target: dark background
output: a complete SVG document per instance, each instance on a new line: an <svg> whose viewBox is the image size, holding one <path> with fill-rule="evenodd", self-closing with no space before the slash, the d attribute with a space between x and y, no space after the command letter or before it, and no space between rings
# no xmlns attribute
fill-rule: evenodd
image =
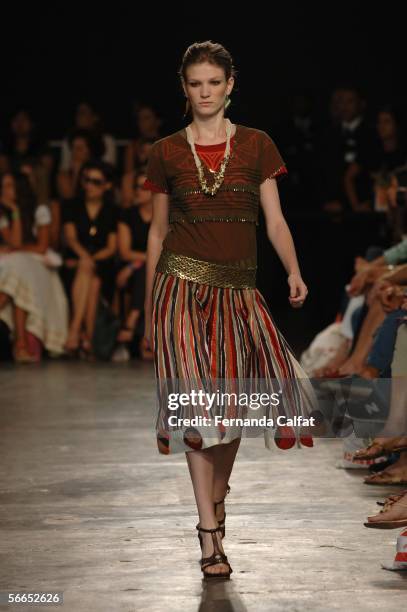
<svg viewBox="0 0 407 612"><path fill-rule="evenodd" d="M61 139L71 125L76 104L83 99L91 101L104 117L106 130L119 138L133 135L132 104L137 99L155 105L164 120L163 136L183 126L184 99L177 72L183 52L191 42L208 39L220 42L231 52L238 75L228 115L232 121L266 130L274 137L285 119L290 96L303 90L312 97L316 114L323 122L327 117L330 94L335 84L345 81L359 85L367 100L367 114L373 116L380 103L391 101L401 109L407 106L405 58L405 24L401 17L402 3L326 2L243 3L205 2L148 3L110 2L106 4L68 3L15 4L2 11L1 55L2 59L2 96L0 130L4 130L13 111L20 106L28 108L48 139ZM304 192L304 212L284 210L294 236L304 278L311 293L302 311L293 311L288 305L284 271L261 230L259 236L259 285L290 342L301 349L325 325L332 321L339 307L344 285L350 277L354 255L363 253L364 248L373 242L380 242L380 231L364 216L356 215L351 223L340 227L331 219L308 212L307 196ZM281 192L284 207L284 185L282 181Z"/></svg>
<svg viewBox="0 0 407 612"><path fill-rule="evenodd" d="M308 91L314 98L317 109L324 114L332 87L344 79L358 84L366 93L371 111L376 104L390 99L402 105L406 102L405 69L405 49L406 27L400 12L404 3L330 2L318 3L288 1L281 3L246 2L239 8L237 3L202 2L148 3L148 9L141 3L119 2L98 3L70 2L15 4L2 11L2 123L18 104L28 105L49 136L54 138L62 136L70 125L75 103L84 96L95 101L106 118L106 127L116 135L127 136L131 127L131 101L140 97L155 104L165 119L169 131L181 124L184 104L177 73L183 50L194 41L209 39L223 43L232 54L238 74L230 115L235 121L270 129L282 120L290 93L300 90Z"/></svg>

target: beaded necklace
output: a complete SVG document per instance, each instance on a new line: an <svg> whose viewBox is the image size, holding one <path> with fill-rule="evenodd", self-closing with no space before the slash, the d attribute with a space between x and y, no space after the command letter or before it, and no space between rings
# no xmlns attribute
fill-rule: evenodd
<svg viewBox="0 0 407 612"><path fill-rule="evenodd" d="M223 182L226 168L230 158L230 144L232 128L232 124L228 118L225 120L226 134L227 138L224 156L219 171L211 171L214 177L214 184L210 187L208 186L204 171L203 165L196 151L194 140L190 126L186 127L187 139L191 148L198 173L198 178L203 192L207 195L213 196L216 194Z"/></svg>

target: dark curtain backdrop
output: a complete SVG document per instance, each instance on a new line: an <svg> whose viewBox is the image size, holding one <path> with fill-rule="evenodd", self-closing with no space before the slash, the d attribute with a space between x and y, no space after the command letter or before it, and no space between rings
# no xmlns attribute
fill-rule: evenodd
<svg viewBox="0 0 407 612"><path fill-rule="evenodd" d="M75 103L83 96L95 100L106 118L106 127L118 136L126 136L131 128L131 100L141 98L156 104L165 119L165 132L181 126L184 102L177 76L178 65L184 48L196 40L211 39L222 43L231 51L239 74L230 115L236 121L272 130L283 119L289 94L303 89L313 95L317 111L325 113L330 89L339 80L350 80L365 88L372 110L376 104L391 99L402 105L406 100L405 71L405 25L400 15L404 3L390 2L380 4L347 1L337 2L252 2L243 4L203 2L145 3L116 2L100 3L70 2L8 3L3 6L1 39L2 73L2 127L16 105L24 104L31 109L50 137L61 137L70 124Z"/></svg>

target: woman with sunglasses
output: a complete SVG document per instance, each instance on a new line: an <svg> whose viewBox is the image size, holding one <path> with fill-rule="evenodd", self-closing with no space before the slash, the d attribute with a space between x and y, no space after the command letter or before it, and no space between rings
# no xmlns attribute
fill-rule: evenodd
<svg viewBox="0 0 407 612"><path fill-rule="evenodd" d="M107 163L100 161L89 161L83 167L81 175L82 192L79 197L65 202L62 217L66 247L62 273L71 304L71 320L65 349L69 355L76 355L81 349L88 358L92 359L92 342L98 303L101 295L111 304L114 288L116 240L118 209L113 199L113 168Z"/></svg>

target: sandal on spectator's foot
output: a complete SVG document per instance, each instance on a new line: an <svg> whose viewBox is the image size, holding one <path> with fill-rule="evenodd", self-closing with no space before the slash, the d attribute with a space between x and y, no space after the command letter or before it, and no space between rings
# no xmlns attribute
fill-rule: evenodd
<svg viewBox="0 0 407 612"><path fill-rule="evenodd" d="M364 449L359 450L355 452L353 458L356 460L360 459L362 460L375 459L382 456L390 454L396 451L397 441L401 438L391 438L384 443L379 442L375 440Z"/></svg>
<svg viewBox="0 0 407 612"><path fill-rule="evenodd" d="M407 480L400 476L390 474L383 471L384 472L379 472L368 477L364 481L365 484L381 486L402 485L407 485Z"/></svg>
<svg viewBox="0 0 407 612"><path fill-rule="evenodd" d="M67 357L78 357L80 349L80 343L79 332L70 332L67 340L64 346L64 349Z"/></svg>
<svg viewBox="0 0 407 612"><path fill-rule="evenodd" d="M93 351L92 343L91 342L86 334L83 334L81 338L80 349L80 357L85 360L90 361L95 361L95 357Z"/></svg>
<svg viewBox="0 0 407 612"><path fill-rule="evenodd" d="M388 521L377 521L365 522L364 525L369 528L388 529L392 529L407 526L407 517L403 519L392 520ZM394 500L389 506L385 506L380 512L381 513L387 512L391 506L399 500ZM407 503L399 503L399 505L407 508Z"/></svg>
<svg viewBox="0 0 407 612"><path fill-rule="evenodd" d="M25 346L21 345L15 345L13 349L13 357L15 362L18 363L33 363L37 360L35 356L31 354Z"/></svg>
<svg viewBox="0 0 407 612"><path fill-rule="evenodd" d="M402 493L396 495L392 495L386 498L385 501L376 501L377 505L382 506L384 511L389 508L397 501L403 497L407 492L407 491L403 491Z"/></svg>
<svg viewBox="0 0 407 612"><path fill-rule="evenodd" d="M117 342L125 344L125 343L129 343L132 342L135 331L135 328L128 325L123 325L119 330L117 334ZM124 332L128 332L128 338L126 339L119 339L119 336Z"/></svg>
<svg viewBox="0 0 407 612"><path fill-rule="evenodd" d="M214 552L210 557L201 558L200 562L202 571L205 579L220 578L229 579L232 572L233 571L229 563L226 555L220 551L216 536L216 532L221 532L221 527L218 526L217 528L207 529L197 526L198 532L211 533L212 537ZM220 573L210 572L206 572L205 569L216 564L224 564L228 566L228 570Z"/></svg>
<svg viewBox="0 0 407 612"><path fill-rule="evenodd" d="M225 536L225 526L226 512L224 512L224 515L220 521L218 520L219 527L221 527L221 537L224 538ZM216 514L216 507L220 504L224 502L225 498L229 493L231 489L230 485L228 483L227 486L225 496L223 499L217 502L214 502L214 506L215 516ZM202 550L202 537L200 533L198 531L198 536L201 548ZM199 523L196 525L196 529L199 530Z"/></svg>

